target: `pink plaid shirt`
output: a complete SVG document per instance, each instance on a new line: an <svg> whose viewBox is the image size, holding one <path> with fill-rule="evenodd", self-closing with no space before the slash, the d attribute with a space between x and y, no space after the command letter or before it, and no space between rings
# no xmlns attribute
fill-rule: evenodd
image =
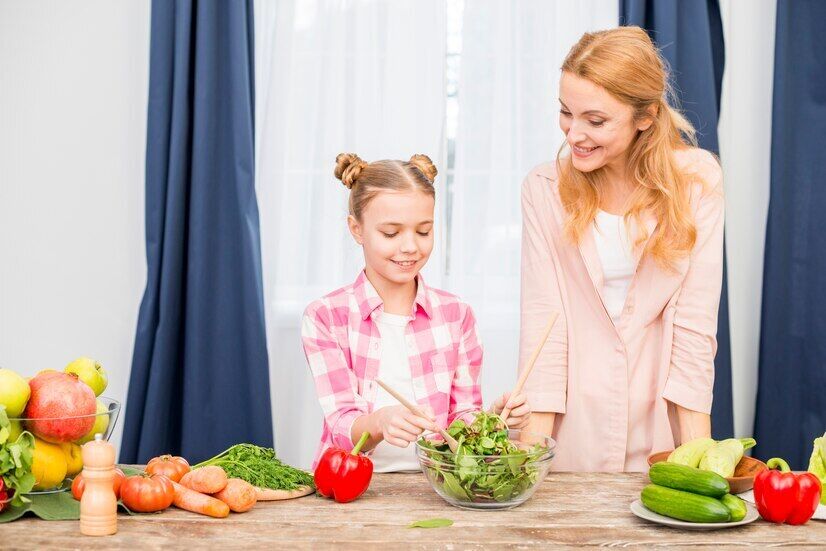
<svg viewBox="0 0 826 551"><path fill-rule="evenodd" d="M321 440L313 468L328 446L352 449L351 428L357 417L373 412L378 387L376 383L381 355L381 339L374 318L384 307L381 299L362 271L355 282L311 303L305 311L302 326L302 342L325 418ZM422 276L417 275L417 292L406 332L410 370L415 397L418 404L432 408L438 425L447 426L457 413L470 408L481 409L482 401L479 379L482 361L482 347L476 334L475 319L471 308L452 294L425 286Z"/></svg>

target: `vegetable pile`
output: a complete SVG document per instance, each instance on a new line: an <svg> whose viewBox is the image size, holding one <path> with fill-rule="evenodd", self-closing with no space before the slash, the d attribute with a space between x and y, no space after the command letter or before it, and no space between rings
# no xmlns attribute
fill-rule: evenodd
<svg viewBox="0 0 826 551"><path fill-rule="evenodd" d="M741 521L748 511L745 503L738 497L729 493L730 489L728 481L719 474L701 469L671 462L659 462L652 465L649 471L650 484L642 490L641 501L646 508L659 514L688 522L703 523L720 523Z"/></svg>
<svg viewBox="0 0 826 551"><path fill-rule="evenodd" d="M298 496L271 496L266 493L273 490L291 490L301 488L314 488L311 475L282 463L276 458L273 448L264 448L249 444L238 444L216 456L191 468L187 460L180 456L164 455L150 459L144 472L128 476L115 468L114 488L116 496L131 513L149 513L162 511L173 505L177 508L217 518L226 518L231 512L242 513L253 508L258 501ZM82 474L76 477L72 487L72 494L76 500L81 500L84 488Z"/></svg>
<svg viewBox="0 0 826 551"><path fill-rule="evenodd" d="M508 438L508 431L500 416L480 411L470 425L460 419L455 420L446 431L458 441L458 447L455 455L451 453L447 444L441 440L433 441L426 438L419 439L418 446L427 459L422 461L425 474L439 485L447 495L459 501L479 503L486 502L506 502L517 498L536 484L539 474L552 456L548 448L537 444L526 451Z"/></svg>
<svg viewBox="0 0 826 551"><path fill-rule="evenodd" d="M757 442L752 438L738 439L730 438L718 442L710 438L697 438L681 445L670 454L667 461L673 463L696 468L715 473L726 478L734 476L735 471L746 450L754 446Z"/></svg>

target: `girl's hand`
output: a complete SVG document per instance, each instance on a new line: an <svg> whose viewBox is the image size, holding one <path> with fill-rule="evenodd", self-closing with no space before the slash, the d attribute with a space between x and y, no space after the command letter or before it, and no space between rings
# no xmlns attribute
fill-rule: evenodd
<svg viewBox="0 0 826 551"><path fill-rule="evenodd" d="M506 423L510 429L520 429L526 426L530 417L531 412L530 405L528 404L526 395L522 393L517 394L511 398L510 392L505 392L493 405L493 409L496 414L501 414L504 409L506 404L511 409Z"/></svg>
<svg viewBox="0 0 826 551"><path fill-rule="evenodd" d="M394 446L405 448L411 443L416 441L425 430L437 430L433 419L421 417L412 413L402 405L383 407L376 411L378 428L384 440ZM429 411L425 410L427 414L433 416Z"/></svg>

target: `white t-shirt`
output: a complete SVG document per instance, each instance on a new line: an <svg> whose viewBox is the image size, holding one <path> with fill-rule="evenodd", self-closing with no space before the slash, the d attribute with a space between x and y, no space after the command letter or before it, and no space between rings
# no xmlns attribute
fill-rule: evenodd
<svg viewBox="0 0 826 551"><path fill-rule="evenodd" d="M411 402L416 403L413 388L405 336L406 327L410 320L410 316L382 313L376 320L382 343L382 349L378 377L390 387L398 392ZM376 447L370 457L373 463L375 472L419 471L420 467L415 452L415 444L411 443L407 448L401 448L382 441ZM378 386L374 410L387 406L399 406L399 402L382 388Z"/></svg>
<svg viewBox="0 0 826 551"><path fill-rule="evenodd" d="M602 292L603 298L607 310L614 323L618 322L623 309L629 286L635 271L635 264L632 248L622 216L612 214L599 210L595 218L593 231L597 249L601 262L604 279Z"/></svg>

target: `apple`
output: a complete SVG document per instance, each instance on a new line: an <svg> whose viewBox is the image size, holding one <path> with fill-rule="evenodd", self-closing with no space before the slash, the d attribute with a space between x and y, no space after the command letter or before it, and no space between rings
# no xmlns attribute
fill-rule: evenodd
<svg viewBox="0 0 826 551"><path fill-rule="evenodd" d="M108 378L106 373L101 364L92 359L86 357L82 357L73 361L65 367L64 372L68 374L77 374L78 378L94 390L95 396L100 396L106 388L108 383Z"/></svg>
<svg viewBox="0 0 826 551"><path fill-rule="evenodd" d="M99 433L105 436L109 423L108 407L98 400L95 421L91 430L84 436L80 439L76 441L80 445L95 439L95 434Z"/></svg>
<svg viewBox="0 0 826 551"><path fill-rule="evenodd" d="M23 412L30 397L30 390L29 385L24 378L13 371L8 369L0 368L0 405L5 405L7 416L11 418L19 417Z"/></svg>
<svg viewBox="0 0 826 551"><path fill-rule="evenodd" d="M77 375L54 372L40 373L30 381L31 396L24 412L27 422L27 428L37 436L47 441L56 443L77 440L89 432L95 421L96 401L94 393L90 387L78 379Z"/></svg>

